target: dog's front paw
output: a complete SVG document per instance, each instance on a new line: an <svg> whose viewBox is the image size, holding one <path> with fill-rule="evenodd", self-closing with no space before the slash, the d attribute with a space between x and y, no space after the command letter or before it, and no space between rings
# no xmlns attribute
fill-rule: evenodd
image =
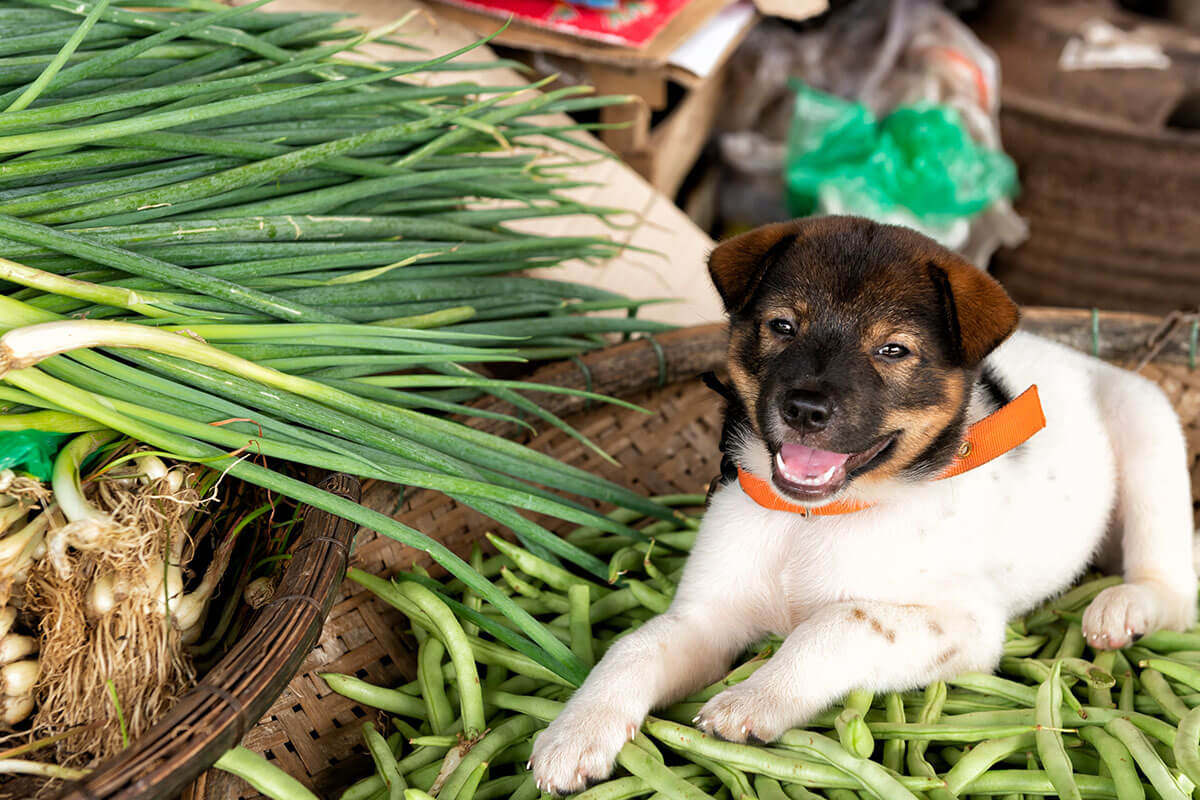
<svg viewBox="0 0 1200 800"><path fill-rule="evenodd" d="M694 721L701 730L731 742L744 742L748 741L769 742L779 737L784 731L793 726L787 712L796 710L760 688L743 683L722 692L707 702L701 709Z"/></svg>
<svg viewBox="0 0 1200 800"><path fill-rule="evenodd" d="M1125 647L1153 628L1160 615L1158 595L1151 589L1136 583L1126 583L1104 589L1089 605L1082 618L1082 629L1087 642L1093 647L1099 649L1116 649Z"/></svg>
<svg viewBox="0 0 1200 800"><path fill-rule="evenodd" d="M568 707L535 741L530 762L538 788L551 794L562 795L579 791L611 774L614 760L625 743L632 740L640 727L640 722L613 709L595 707L575 709Z"/></svg>

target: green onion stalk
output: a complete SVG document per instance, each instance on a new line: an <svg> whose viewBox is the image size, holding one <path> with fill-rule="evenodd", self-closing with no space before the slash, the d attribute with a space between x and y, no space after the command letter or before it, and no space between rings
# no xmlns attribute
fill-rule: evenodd
<svg viewBox="0 0 1200 800"><path fill-rule="evenodd" d="M554 426L606 458L600 448L538 401L556 392L625 405L587 392L513 380L510 373L537 359L574 357L630 336L653 336L669 327L637 316L649 302L554 278L544 269L568 262L601 263L625 249L618 241L637 215L574 200L571 168L604 154L579 135L583 126L546 123L547 115L600 108L629 98L588 96L587 88L463 81L456 58L487 41L430 57L403 41L403 24L365 33L347 30L338 14L270 13L264 0L233 8L198 0L164 13L124 10L100 0L30 0L15 6L0 0L0 373L0 430L31 428L104 437L123 435L159 454L138 456L141 469L173 474L168 461L191 462L338 515L426 553L509 622L529 658L570 684L583 678L586 662L519 603L426 533L292 477L288 462L439 491L495 520L546 562L604 579L606 563L534 521L533 513L638 539L626 523L593 511L597 502L676 522L671 508L486 430L479 423ZM79 465L70 464L62 484L69 523L43 543L48 571L65 578L79 554L103 554L127 537L75 483ZM190 603L177 570L181 553L158 552L157 586L175 629L190 638L203 623L204 593ZM528 220L580 218L600 234L538 235ZM394 56L370 64L350 58L367 41L394 47ZM118 579L101 573L93 583L94 605Z"/></svg>

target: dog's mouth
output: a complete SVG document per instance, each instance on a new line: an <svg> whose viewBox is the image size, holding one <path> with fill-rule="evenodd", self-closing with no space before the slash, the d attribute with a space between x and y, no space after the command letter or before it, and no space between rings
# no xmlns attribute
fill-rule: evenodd
<svg viewBox="0 0 1200 800"><path fill-rule="evenodd" d="M772 460L772 479L778 489L785 494L806 502L819 501L833 496L845 486L850 476L861 471L889 447L897 437L895 433L882 438L868 449L855 453L840 453L816 449L793 443L783 443Z"/></svg>

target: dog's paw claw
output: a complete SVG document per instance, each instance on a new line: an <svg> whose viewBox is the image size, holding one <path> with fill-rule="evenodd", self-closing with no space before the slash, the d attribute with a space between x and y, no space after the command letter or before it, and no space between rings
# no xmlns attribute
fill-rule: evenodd
<svg viewBox="0 0 1200 800"><path fill-rule="evenodd" d="M720 693L704 705L694 721L700 730L723 740L739 743L772 741L786 729L775 719L776 715L758 692L738 687Z"/></svg>
<svg viewBox="0 0 1200 800"><path fill-rule="evenodd" d="M1154 592L1146 587L1131 583L1114 586L1105 589L1091 602L1083 616L1082 629L1087 643L1096 649L1117 649L1124 648L1138 639L1151 629L1158 616L1157 598Z"/></svg>
<svg viewBox="0 0 1200 800"><path fill-rule="evenodd" d="M539 791L561 796L580 791L610 775L617 754L625 744L635 738L640 726L638 722L625 719L613 711L590 709L576 714L563 714L536 738L530 763Z"/></svg>

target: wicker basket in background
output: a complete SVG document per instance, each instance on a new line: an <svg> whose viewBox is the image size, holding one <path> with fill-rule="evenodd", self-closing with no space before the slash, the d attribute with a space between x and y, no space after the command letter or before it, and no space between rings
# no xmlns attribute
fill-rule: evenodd
<svg viewBox="0 0 1200 800"><path fill-rule="evenodd" d="M632 400L654 413L644 414L608 406L589 407L579 398L546 394L539 399L615 456L622 466L615 468L560 431L553 429L525 438L535 448L649 494L702 493L718 470L719 400L697 377L722 365L726 337L722 326L706 326L619 345L574 362L547 367L532 376L532 380L598 391ZM257 726L248 732L243 743L277 761L282 768L313 786L322 797L332 797L373 768L361 741L360 722L373 713L332 692L316 674L325 671L347 672L382 685L398 685L415 677L414 652L400 632L406 629L402 616L347 581L315 646L305 659L300 672ZM1195 356L1196 318L1177 315L1167 319L1143 315L1051 309L1027 309L1024 327L1110 360L1141 368L1143 373L1164 387L1186 424L1194 498L1200 498L1200 371L1188 365ZM364 487L364 502L440 539L463 556L495 523L433 491L403 492L399 486L376 483ZM429 564L425 555L369 531L360 531L351 563L374 574L393 574L416 563ZM259 796L237 779L212 770L190 790L190 800L243 800ZM480 426L517 437L520 433L489 422Z"/></svg>
<svg viewBox="0 0 1200 800"><path fill-rule="evenodd" d="M1200 32L1118 10L1109 0L997 0L979 33L1000 59L1004 76L1000 117L1003 145L1020 169L1021 191L1014 206L1030 225L1030 239L1017 247L998 251L991 270L1021 304L1118 308L1162 313L1200 300L1200 272L1195 257L1200 248ZM1059 62L1069 41L1078 44L1083 29L1100 21L1126 31L1140 30L1159 45L1170 62L1162 69L1061 69Z"/></svg>

